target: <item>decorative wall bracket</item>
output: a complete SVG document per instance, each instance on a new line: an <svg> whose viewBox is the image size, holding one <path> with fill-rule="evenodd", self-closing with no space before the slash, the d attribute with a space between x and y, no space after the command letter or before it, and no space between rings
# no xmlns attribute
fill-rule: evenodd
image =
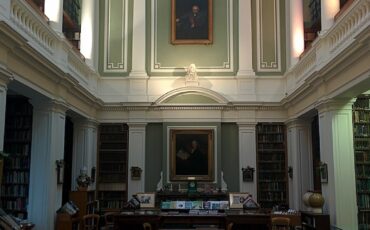
<svg viewBox="0 0 370 230"><path fill-rule="evenodd" d="M132 166L130 170L131 172L131 179L134 180L140 180L141 178L142 169L141 168L136 166Z"/></svg>
<svg viewBox="0 0 370 230"><path fill-rule="evenodd" d="M57 183L59 184L63 184L64 178L64 160L62 159L58 160L56 160L56 164L57 176Z"/></svg>
<svg viewBox="0 0 370 230"><path fill-rule="evenodd" d="M253 182L254 178L254 173L255 169L253 167L247 166L247 168L242 168L243 180L245 182Z"/></svg>
<svg viewBox="0 0 370 230"><path fill-rule="evenodd" d="M293 177L293 169L290 165L288 168L288 175L291 180Z"/></svg>

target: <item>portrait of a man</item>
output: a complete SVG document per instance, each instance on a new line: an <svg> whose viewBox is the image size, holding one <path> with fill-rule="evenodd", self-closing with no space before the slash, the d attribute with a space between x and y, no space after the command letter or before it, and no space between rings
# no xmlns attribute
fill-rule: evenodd
<svg viewBox="0 0 370 230"><path fill-rule="evenodd" d="M213 180L213 130L171 130L171 149L170 153L171 167L171 180L186 180L190 177L197 180Z"/></svg>
<svg viewBox="0 0 370 230"><path fill-rule="evenodd" d="M212 31L213 27L212 16L212 0L172 0L172 10L171 14L172 32L172 44L207 44L212 43Z"/></svg>

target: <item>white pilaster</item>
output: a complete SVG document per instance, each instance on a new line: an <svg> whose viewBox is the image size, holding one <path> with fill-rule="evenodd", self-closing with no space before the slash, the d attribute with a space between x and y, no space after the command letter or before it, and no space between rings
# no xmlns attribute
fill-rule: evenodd
<svg viewBox="0 0 370 230"><path fill-rule="evenodd" d="M12 1L8 0L2 0L1 4L0 5L0 20L7 20L9 18L10 14L10 2Z"/></svg>
<svg viewBox="0 0 370 230"><path fill-rule="evenodd" d="M44 11L45 15L49 18L50 21L49 22L50 25L57 33L62 34L63 22L63 0L45 0L44 6L45 4Z"/></svg>
<svg viewBox="0 0 370 230"><path fill-rule="evenodd" d="M241 192L247 192L251 194L256 201L257 199L257 193L256 160L256 123L238 123L239 131L239 160L240 164L239 167L240 189ZM247 168L248 166L255 169L253 182L244 182L242 175L242 168Z"/></svg>
<svg viewBox="0 0 370 230"><path fill-rule="evenodd" d="M343 229L357 229L357 213L356 190L354 161L353 138L352 111L352 102L348 101L336 101L332 100L318 105L319 119L320 143L321 161L327 164L328 174L328 183L322 183L322 193L325 199L324 212L330 214L331 224Z"/></svg>
<svg viewBox="0 0 370 230"><path fill-rule="evenodd" d="M324 34L333 24L335 15L339 12L340 8L340 0L323 0L325 1L321 1L321 30L320 34Z"/></svg>
<svg viewBox="0 0 370 230"><path fill-rule="evenodd" d="M32 143L31 152L30 180L29 201L28 211L30 220L36 224L38 230L45 230L54 229L56 210L62 206L62 185L57 184L57 179L56 160L63 159L64 155L65 112L67 108L63 102L51 101L31 101L33 105Z"/></svg>
<svg viewBox="0 0 370 230"><path fill-rule="evenodd" d="M289 67L291 67L295 65L298 61L301 54L304 50L304 32L303 9L303 2L301 1L289 1L290 6L289 13L290 11L290 16L289 20L290 24L288 31L289 37L290 37L290 41L287 45L291 46L290 47L290 63Z"/></svg>
<svg viewBox="0 0 370 230"><path fill-rule="evenodd" d="M13 79L12 74L4 70L0 70L0 151L4 150L3 149L4 142L5 122L6 108L7 88L8 83Z"/></svg>
<svg viewBox="0 0 370 230"><path fill-rule="evenodd" d="M146 127L147 123L128 123L129 129L129 145L128 168L128 199L130 199L132 195L141 192L145 192L145 145ZM140 180L132 180L131 177L131 170L130 172L131 167L138 167L142 169L141 178Z"/></svg>
<svg viewBox="0 0 370 230"><path fill-rule="evenodd" d="M145 0L134 0L133 3L133 24L132 55L132 68L130 76L135 77L142 77L146 78L147 76L145 63L146 57L146 42L146 5Z"/></svg>
<svg viewBox="0 0 370 230"><path fill-rule="evenodd" d="M80 173L80 170L85 167L86 167L88 175L91 176L91 168L96 167L97 149L97 123L92 120L80 118L81 119L73 119L74 125L73 155L72 166L72 185L71 187L74 191L77 187L76 179ZM96 186L94 182L93 184L89 186L88 190L94 190Z"/></svg>
<svg viewBox="0 0 370 230"><path fill-rule="evenodd" d="M80 52L84 55L86 63L90 66L95 69L95 65L96 51L95 47L97 47L97 41L96 31L99 25L96 19L99 18L98 12L96 9L96 4L98 4L98 1L92 0L83 0L81 10L81 24L80 47Z"/></svg>
<svg viewBox="0 0 370 230"><path fill-rule="evenodd" d="M313 190L313 177L312 158L311 141L310 122L308 121L297 119L287 122L287 141L288 163L288 167L292 167L293 176L289 180L289 207L290 207L296 210L303 210L306 208L303 204L302 198L304 193L305 193L309 190Z"/></svg>
<svg viewBox="0 0 370 230"><path fill-rule="evenodd" d="M239 70L237 74L240 77L254 76L255 74L252 63L252 17L251 4L251 0L244 0L239 2Z"/></svg>

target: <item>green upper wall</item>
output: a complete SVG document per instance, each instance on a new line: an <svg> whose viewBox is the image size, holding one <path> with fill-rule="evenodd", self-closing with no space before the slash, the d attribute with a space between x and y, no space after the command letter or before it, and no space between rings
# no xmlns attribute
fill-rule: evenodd
<svg viewBox="0 0 370 230"><path fill-rule="evenodd" d="M200 44L171 44L171 0L146 0L146 7L146 68L149 76L185 76L184 68L192 63L196 64L199 76L234 76L238 70L238 26L243 26L243 22L238 22L238 1L228 0L213 0L213 43L208 45ZM102 76L128 76L132 67L132 45L133 15L133 0L100 0L99 5L100 10L99 17L100 24L99 45L99 71ZM285 1L271 0L261 0L257 2L252 0L252 14L253 66L257 75L282 75L285 71L286 46L285 41ZM260 12L257 14L257 7Z"/></svg>

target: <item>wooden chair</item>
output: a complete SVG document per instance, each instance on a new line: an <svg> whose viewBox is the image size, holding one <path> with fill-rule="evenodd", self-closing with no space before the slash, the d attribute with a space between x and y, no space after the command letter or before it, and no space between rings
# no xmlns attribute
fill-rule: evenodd
<svg viewBox="0 0 370 230"><path fill-rule="evenodd" d="M288 230L290 229L289 224L290 226L290 220L289 218L281 217L274 217L271 219L272 229L273 230Z"/></svg>
<svg viewBox="0 0 370 230"><path fill-rule="evenodd" d="M103 226L102 230L110 230L114 229L114 215L118 213L114 212L106 212L104 215L104 219L105 223L104 228Z"/></svg>
<svg viewBox="0 0 370 230"><path fill-rule="evenodd" d="M232 230L234 223L232 222L227 225L227 230Z"/></svg>
<svg viewBox="0 0 370 230"><path fill-rule="evenodd" d="M83 228L81 229L86 230L99 230L99 220L100 216L97 214L88 214L83 216L82 224Z"/></svg>
<svg viewBox="0 0 370 230"><path fill-rule="evenodd" d="M151 224L146 222L144 223L143 224L143 229L146 230L152 230Z"/></svg>

